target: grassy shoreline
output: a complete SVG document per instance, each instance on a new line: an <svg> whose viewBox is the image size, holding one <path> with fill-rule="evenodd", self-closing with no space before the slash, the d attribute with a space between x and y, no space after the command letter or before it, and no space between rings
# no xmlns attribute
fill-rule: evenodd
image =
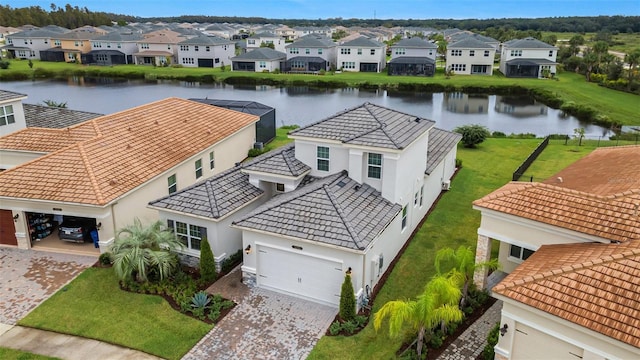
<svg viewBox="0 0 640 360"><path fill-rule="evenodd" d="M55 78L65 78L76 76L155 80L173 80L194 82L283 86L302 86L340 88L351 87L397 91L446 92L460 91L468 93L529 95L553 108L559 108L585 122L615 128L621 125L640 125L636 104L640 96L606 88L585 81L583 76L574 73L564 72L560 73L557 80L523 79L506 78L500 74L489 76L454 76L447 79L440 68L434 77L389 76L384 73L342 73L319 75L259 73L223 71L219 68L189 68L155 67L135 65L121 65L113 67L34 61L33 68L28 67L28 61L12 60L8 69L0 70L0 81L10 81Z"/></svg>

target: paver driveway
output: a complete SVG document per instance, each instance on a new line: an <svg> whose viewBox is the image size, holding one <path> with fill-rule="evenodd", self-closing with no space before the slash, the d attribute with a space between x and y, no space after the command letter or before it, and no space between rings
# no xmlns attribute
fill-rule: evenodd
<svg viewBox="0 0 640 360"><path fill-rule="evenodd" d="M305 300L258 288L250 288L240 282L240 271L238 267L233 272L217 282L206 291L221 294L239 304L183 358L191 360L212 359L303 359L308 355L333 320L337 312L337 308L321 305Z"/></svg>
<svg viewBox="0 0 640 360"><path fill-rule="evenodd" d="M90 256L69 255L56 253L0 247L0 323L13 325L33 309L76 276L83 270L96 262L97 258Z"/></svg>

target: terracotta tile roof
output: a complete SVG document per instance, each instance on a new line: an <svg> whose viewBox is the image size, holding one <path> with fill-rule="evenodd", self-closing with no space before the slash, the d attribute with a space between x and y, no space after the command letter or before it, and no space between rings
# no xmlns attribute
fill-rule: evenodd
<svg viewBox="0 0 640 360"><path fill-rule="evenodd" d="M640 188L640 146L623 146L617 147L599 148L543 182L548 184L598 195L613 195ZM563 180L560 183L559 177Z"/></svg>
<svg viewBox="0 0 640 360"><path fill-rule="evenodd" d="M640 239L640 216L638 216L638 203L634 198L639 194L640 190L616 196L599 196L546 184L538 183L512 182L473 203L476 206L536 221L613 241L627 241L633 239Z"/></svg>
<svg viewBox="0 0 640 360"><path fill-rule="evenodd" d="M494 288L493 292L504 296L633 346L640 347L640 239L622 244L603 244L599 243L548 245L543 246Z"/></svg>
<svg viewBox="0 0 640 360"><path fill-rule="evenodd" d="M0 148L20 149L34 151L55 151L50 154L0 173L0 197L35 199L105 205L239 130L258 121L256 116L177 98L170 98L94 119L66 129L51 129L29 128L0 139Z"/></svg>

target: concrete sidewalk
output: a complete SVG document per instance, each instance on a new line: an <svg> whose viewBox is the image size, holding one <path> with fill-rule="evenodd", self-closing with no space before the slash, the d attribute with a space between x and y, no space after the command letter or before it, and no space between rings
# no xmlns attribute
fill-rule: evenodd
<svg viewBox="0 0 640 360"><path fill-rule="evenodd" d="M19 326L11 326L0 324L0 347L10 348L38 354L69 360L104 359L116 360L161 359L152 355L135 350L90 339L30 328Z"/></svg>

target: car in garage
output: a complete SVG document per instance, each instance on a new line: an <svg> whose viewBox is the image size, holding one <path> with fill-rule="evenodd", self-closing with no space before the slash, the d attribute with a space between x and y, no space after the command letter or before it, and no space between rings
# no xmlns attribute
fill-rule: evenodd
<svg viewBox="0 0 640 360"><path fill-rule="evenodd" d="M90 233L96 228L96 224L95 219L79 217L65 216L62 223L59 225L58 232L59 237L61 240L80 243L92 241Z"/></svg>

